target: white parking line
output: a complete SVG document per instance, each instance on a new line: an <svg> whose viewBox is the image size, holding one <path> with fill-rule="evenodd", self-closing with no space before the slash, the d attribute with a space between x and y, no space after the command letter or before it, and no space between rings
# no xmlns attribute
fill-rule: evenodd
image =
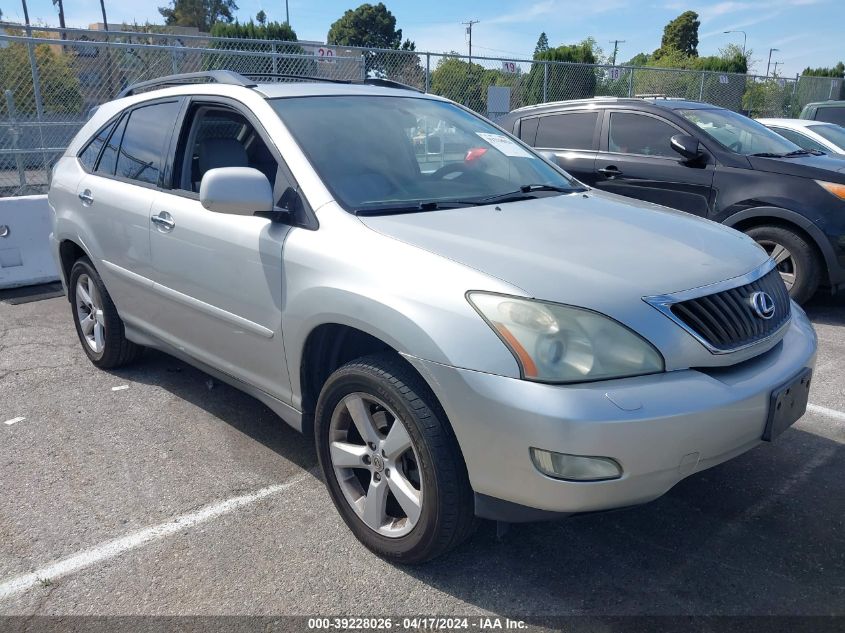
<svg viewBox="0 0 845 633"><path fill-rule="evenodd" d="M840 411L811 403L807 405L807 410L822 415L845 422L845 412Z"/></svg>
<svg viewBox="0 0 845 633"><path fill-rule="evenodd" d="M310 476L310 472L305 472L284 483L265 487L254 492L208 505L196 511L179 516L167 522L142 529L119 538L102 543L94 547L46 565L32 572L8 579L0 582L0 601L30 589L47 579L53 580L84 569L102 561L110 559L141 546L164 538L239 509L288 489Z"/></svg>
<svg viewBox="0 0 845 633"><path fill-rule="evenodd" d="M27 418L23 417L16 417L5 421L4 424L10 426L19 422L21 422L25 420Z"/></svg>

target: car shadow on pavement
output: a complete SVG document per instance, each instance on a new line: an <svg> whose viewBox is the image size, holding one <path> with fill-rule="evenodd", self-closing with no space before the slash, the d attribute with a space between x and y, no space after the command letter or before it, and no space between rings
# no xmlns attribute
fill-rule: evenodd
<svg viewBox="0 0 845 633"><path fill-rule="evenodd" d="M845 325L845 291L840 292L835 295L831 295L822 291L814 298L803 307L814 323L826 325Z"/></svg>
<svg viewBox="0 0 845 633"><path fill-rule="evenodd" d="M845 447L833 441L798 429L790 429L773 444L765 444L730 462L689 477L653 503L615 512L577 516L557 522L513 525L500 542L491 523L482 525L474 538L457 551L418 568L403 568L406 573L463 601L501 615L542 624L544 615L581 615L601 618L612 615L648 615L845 614L845 497L840 489Z"/></svg>
<svg viewBox="0 0 845 633"><path fill-rule="evenodd" d="M504 616L544 625L546 616L577 615L600 620L615 615L650 615L845 614L845 499L841 485L845 445L794 427L771 444L765 444L731 461L687 478L655 502L621 511L578 516L555 522L513 525L500 541L493 523L482 521L475 535L461 547L426 565L396 567L403 573L475 607ZM155 385L199 407L302 468L314 470L316 459L312 442L288 426L258 400L215 380L209 390L209 376L167 355L150 350L139 364L112 373L125 379Z"/></svg>
<svg viewBox="0 0 845 633"><path fill-rule="evenodd" d="M161 388L198 407L305 470L314 468L317 461L311 438L307 438L287 424L265 405L256 399L165 353L147 349L139 361L129 367L109 371L115 376Z"/></svg>

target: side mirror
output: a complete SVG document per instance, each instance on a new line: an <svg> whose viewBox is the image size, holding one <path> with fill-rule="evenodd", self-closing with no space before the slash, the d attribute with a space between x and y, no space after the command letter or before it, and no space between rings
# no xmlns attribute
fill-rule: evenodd
<svg viewBox="0 0 845 633"><path fill-rule="evenodd" d="M256 169L244 167L226 167L208 170L202 177L199 194L201 205L209 211L220 213L251 216L258 212L268 212L273 210L273 193L272 188L266 176Z"/></svg>
<svg viewBox="0 0 845 633"><path fill-rule="evenodd" d="M670 142L672 149L679 153L685 160L692 161L701 158L704 154L700 147L699 141L695 138L689 135L683 134L678 134L671 137Z"/></svg>

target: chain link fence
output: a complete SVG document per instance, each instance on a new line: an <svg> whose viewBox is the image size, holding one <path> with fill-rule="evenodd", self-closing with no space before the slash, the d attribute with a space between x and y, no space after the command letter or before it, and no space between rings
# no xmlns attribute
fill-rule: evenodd
<svg viewBox="0 0 845 633"><path fill-rule="evenodd" d="M20 26L0 25L0 195L21 195L46 192L49 166L60 156L93 107L116 97L125 86L164 75L221 69L232 70L251 77L280 74L319 79L355 81L369 76L393 80L451 99L493 119L519 107L545 102L603 96L630 97L658 96L703 101L754 116L797 116L808 102L845 98L842 79L803 76L789 79L725 73L524 60L319 45L306 42L297 43L161 33L35 28L28 34Z"/></svg>

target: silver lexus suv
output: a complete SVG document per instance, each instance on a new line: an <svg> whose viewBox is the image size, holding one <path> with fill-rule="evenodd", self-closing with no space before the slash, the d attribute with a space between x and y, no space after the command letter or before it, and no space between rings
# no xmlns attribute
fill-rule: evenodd
<svg viewBox="0 0 845 633"><path fill-rule="evenodd" d="M255 396L296 429L313 436L329 494L348 527L368 548L394 562L423 562L454 547L469 535L477 517L512 523L627 506L654 500L684 478L774 439L805 412L816 349L816 336L802 309L790 301L772 260L749 237L710 221L588 188L482 117L448 100L380 80L351 83L276 81L256 84L235 73L215 72L145 82L97 109L55 166L48 200L55 216L52 238L82 348L96 367L113 368L137 360L145 346L165 351Z"/></svg>

